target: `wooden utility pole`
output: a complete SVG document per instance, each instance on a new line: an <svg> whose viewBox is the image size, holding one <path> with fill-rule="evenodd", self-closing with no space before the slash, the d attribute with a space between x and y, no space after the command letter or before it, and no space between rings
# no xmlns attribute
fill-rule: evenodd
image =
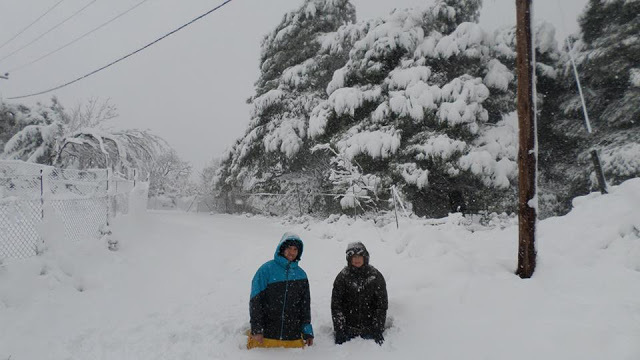
<svg viewBox="0 0 640 360"><path fill-rule="evenodd" d="M534 85L533 51L531 32L531 0L516 0L517 16L517 26L516 39L518 83L517 98L517 107L519 122L519 151L518 155L519 177L519 241L517 274L522 278L530 278L534 273L536 262L535 233L537 204L531 204L536 194L536 172L537 164L535 123L534 119L534 95L533 91Z"/></svg>

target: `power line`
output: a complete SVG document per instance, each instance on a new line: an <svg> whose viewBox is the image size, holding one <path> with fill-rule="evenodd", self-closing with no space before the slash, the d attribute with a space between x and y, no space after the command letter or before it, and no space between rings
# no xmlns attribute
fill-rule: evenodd
<svg viewBox="0 0 640 360"><path fill-rule="evenodd" d="M65 0L60 0L50 8L43 14L41 15L35 20L26 27L20 31L0 46L0 50L2 48L9 43L28 29L38 21L46 15L61 3Z"/></svg>
<svg viewBox="0 0 640 360"><path fill-rule="evenodd" d="M104 23L84 34L64 45L38 58L30 62L11 69L8 71L11 73L17 71L34 64L47 57L71 45L105 26L138 7L139 6L148 1L149 0L142 0L130 8Z"/></svg>
<svg viewBox="0 0 640 360"><path fill-rule="evenodd" d="M208 15L221 8L233 0L227 0L214 8L188 22L168 33L146 45L102 67L76 79L50 89L26 95L12 97L6 98L12 100L44 94L67 86L86 78L119 62L142 51L160 41L177 32Z"/></svg>
<svg viewBox="0 0 640 360"><path fill-rule="evenodd" d="M49 33L65 23L69 20L74 17L78 14L97 1L98 0L92 0L92 1L65 19L61 22L57 24L30 42L14 51L11 53L1 58L0 57L0 62L9 57L29 46L37 41Z"/></svg>

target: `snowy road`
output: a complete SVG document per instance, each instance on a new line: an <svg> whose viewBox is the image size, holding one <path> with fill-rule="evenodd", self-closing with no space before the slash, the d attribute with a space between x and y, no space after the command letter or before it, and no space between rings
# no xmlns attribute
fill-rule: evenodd
<svg viewBox="0 0 640 360"><path fill-rule="evenodd" d="M534 279L522 280L513 275L516 266L517 228L468 230L454 216L436 227L417 221L402 220L398 231L393 224L373 226L373 222L343 218L320 222L291 223L285 220L260 217L153 212L141 217L122 217L113 229L121 244L119 252L109 252L102 243L52 244L44 256L18 262L7 262L0 269L0 360L124 359L374 359L564 359L639 359L640 351L640 239L640 181L633 182L617 194L582 199L577 209L566 217L546 220L540 224L539 265ZM248 328L248 299L251 278L259 265L272 258L278 240L284 231L297 231L306 243L301 265L309 275L312 300L312 321L316 335L315 346L303 350L263 349L245 350L243 331ZM356 340L340 346L333 345L329 303L333 278L345 263L344 250L349 241L364 241L371 254L371 261L387 279L390 301L389 316L393 326L385 332L386 343L381 347L370 341Z"/></svg>

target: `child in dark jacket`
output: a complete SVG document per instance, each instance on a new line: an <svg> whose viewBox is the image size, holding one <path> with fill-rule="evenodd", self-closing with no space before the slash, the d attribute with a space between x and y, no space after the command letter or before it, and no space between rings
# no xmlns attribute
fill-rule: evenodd
<svg viewBox="0 0 640 360"><path fill-rule="evenodd" d="M276 248L274 259L267 262L258 269L251 283L251 292L249 304L251 329L249 335L247 347L300 347L312 345L314 337L311 322L309 282L305 271L298 265L303 252L303 242L298 235L291 233L285 233Z"/></svg>
<svg viewBox="0 0 640 360"><path fill-rule="evenodd" d="M360 242L348 244L346 252L347 265L337 276L334 282L332 294L331 307L335 339L336 344L341 344L356 337L375 340L379 345L384 342L383 334L388 306L388 300L385 280L381 273L369 264L369 254L365 246Z"/></svg>

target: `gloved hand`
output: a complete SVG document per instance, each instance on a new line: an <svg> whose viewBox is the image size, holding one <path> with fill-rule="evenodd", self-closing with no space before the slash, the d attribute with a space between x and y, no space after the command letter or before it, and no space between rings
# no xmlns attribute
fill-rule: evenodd
<svg viewBox="0 0 640 360"><path fill-rule="evenodd" d="M349 337L342 331L337 331L335 334L335 343L339 345L349 340Z"/></svg>
<svg viewBox="0 0 640 360"><path fill-rule="evenodd" d="M306 346L311 346L313 345L314 337L310 336L305 339L304 339Z"/></svg>
<svg viewBox="0 0 640 360"><path fill-rule="evenodd" d="M375 333L373 337L374 341L379 345L382 345L384 341L384 337L383 337L382 333Z"/></svg>
<svg viewBox="0 0 640 360"><path fill-rule="evenodd" d="M251 335L255 341L259 343L259 344L263 344L264 342L264 338L263 334L254 334L252 335Z"/></svg>

